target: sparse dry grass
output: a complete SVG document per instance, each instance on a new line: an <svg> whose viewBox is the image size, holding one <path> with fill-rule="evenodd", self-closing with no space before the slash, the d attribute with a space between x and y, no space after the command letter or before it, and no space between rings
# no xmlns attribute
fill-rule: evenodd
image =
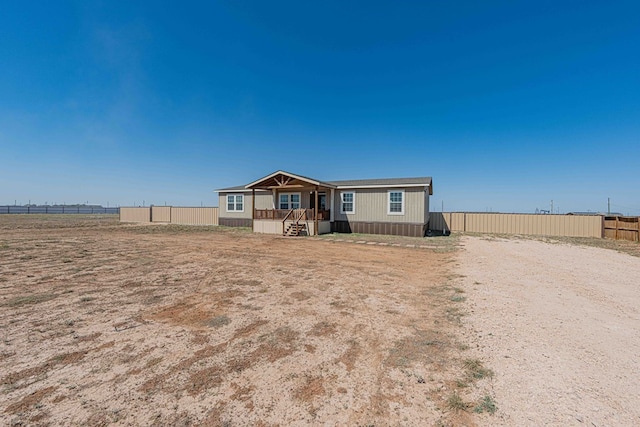
<svg viewBox="0 0 640 427"><path fill-rule="evenodd" d="M18 296L14 297L5 302L4 305L10 307L19 307L17 306L36 304L54 299L58 295L50 293L43 293L41 294L28 295Z"/></svg>
<svg viewBox="0 0 640 427"><path fill-rule="evenodd" d="M458 245L457 237L423 239L365 236L386 245L358 245L334 241L337 237L358 241L365 237L344 235L302 239L286 239L219 227L119 224L116 218L101 216L0 216L1 248L0 330L4 331L0 361L0 423L45 424L175 424L246 425L331 422L342 425L433 424L473 424L467 413L446 412L449 392L435 386L444 381L452 385L463 356L454 336L462 310L452 297L463 293L450 285L456 278L451 260Z"/></svg>
<svg viewBox="0 0 640 427"><path fill-rule="evenodd" d="M452 234L448 236L420 237L393 236L391 235L379 235L352 233L350 234L332 233L313 237L315 238L329 241L360 242L368 243L373 242L388 245L410 247L427 248L437 252L441 252L446 253L451 252L455 252L459 247L460 234Z"/></svg>

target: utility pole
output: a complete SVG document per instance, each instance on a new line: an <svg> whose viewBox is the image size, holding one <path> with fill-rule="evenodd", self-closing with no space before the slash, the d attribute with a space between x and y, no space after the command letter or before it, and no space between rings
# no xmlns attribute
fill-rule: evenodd
<svg viewBox="0 0 640 427"><path fill-rule="evenodd" d="M550 213L553 214L554 212L553 200L551 200L550 204L551 210L550 208Z"/></svg>
<svg viewBox="0 0 640 427"><path fill-rule="evenodd" d="M608 209L607 211L609 216L611 214L610 203L610 199L608 196Z"/></svg>
<svg viewBox="0 0 640 427"><path fill-rule="evenodd" d="M442 214L444 211L444 202L442 199L441 204L442 202L441 209Z"/></svg>

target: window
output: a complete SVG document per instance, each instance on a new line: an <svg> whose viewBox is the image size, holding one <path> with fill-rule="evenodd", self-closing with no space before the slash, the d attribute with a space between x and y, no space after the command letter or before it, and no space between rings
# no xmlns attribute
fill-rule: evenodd
<svg viewBox="0 0 640 427"><path fill-rule="evenodd" d="M244 212L244 195L240 194L235 195L227 195L227 212Z"/></svg>
<svg viewBox="0 0 640 427"><path fill-rule="evenodd" d="M404 215L404 190L389 190L388 193L388 215Z"/></svg>
<svg viewBox="0 0 640 427"><path fill-rule="evenodd" d="M289 201L288 194L280 194L279 210L280 209L289 209Z"/></svg>
<svg viewBox="0 0 640 427"><path fill-rule="evenodd" d="M341 213L350 214L355 214L355 192L343 192L340 194L341 200Z"/></svg>
<svg viewBox="0 0 640 427"><path fill-rule="evenodd" d="M299 209L300 207L300 195L299 193L297 194L292 194L290 195L291 205L291 209Z"/></svg>
<svg viewBox="0 0 640 427"><path fill-rule="evenodd" d="M279 209L285 210L292 209L300 209L300 197L301 197L300 193L281 193L279 199Z"/></svg>

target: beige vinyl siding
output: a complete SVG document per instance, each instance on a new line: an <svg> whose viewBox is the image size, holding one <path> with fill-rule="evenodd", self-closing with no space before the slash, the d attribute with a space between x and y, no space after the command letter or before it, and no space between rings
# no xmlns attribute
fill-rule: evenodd
<svg viewBox="0 0 640 427"><path fill-rule="evenodd" d="M272 193L264 193L256 193L256 209L274 209L273 202L273 198ZM249 192L248 198L251 199L251 195Z"/></svg>
<svg viewBox="0 0 640 427"><path fill-rule="evenodd" d="M313 191L308 189L307 189L301 191L301 208L305 208L309 209L311 205L310 200L310 191Z"/></svg>
<svg viewBox="0 0 640 427"><path fill-rule="evenodd" d="M601 216L542 215L530 214L471 213L431 213L430 218L429 228L436 231L469 232L500 234L510 234L577 237L602 237L603 220Z"/></svg>
<svg viewBox="0 0 640 427"><path fill-rule="evenodd" d="M239 193L219 193L219 216L222 218L238 218L251 219L253 206L252 199L252 193L250 190L249 192ZM244 196L244 212L227 212L227 195L229 194L234 194L232 195L243 194ZM269 192L256 192L256 209L273 209L272 194Z"/></svg>
<svg viewBox="0 0 640 427"><path fill-rule="evenodd" d="M239 193L235 192L233 193L219 193L219 206L220 210L219 215L220 218L235 218L252 219L252 209L251 192ZM240 194L244 194L243 205L243 212L231 212L227 211L227 195L237 195Z"/></svg>
<svg viewBox="0 0 640 427"><path fill-rule="evenodd" d="M425 193L423 188L400 188L392 190L404 190L404 214L400 215L396 214L388 215L388 188L379 188L377 189L350 189L346 190L336 189L335 192L334 209L335 207L334 218L337 221L371 222L414 223L424 223L425 217ZM355 192L355 214L343 214L341 211L341 192Z"/></svg>

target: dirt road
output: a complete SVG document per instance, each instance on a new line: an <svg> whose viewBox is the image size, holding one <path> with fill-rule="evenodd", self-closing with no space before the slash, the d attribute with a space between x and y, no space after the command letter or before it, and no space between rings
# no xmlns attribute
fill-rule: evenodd
<svg viewBox="0 0 640 427"><path fill-rule="evenodd" d="M640 258L600 248L545 243L531 240L464 237L463 242L464 249L457 254L467 298L467 315L463 318L464 332L476 355L497 373L492 380L485 380L478 393L492 393L499 409L494 416L482 418L484 425L527 426L640 426Z"/></svg>

